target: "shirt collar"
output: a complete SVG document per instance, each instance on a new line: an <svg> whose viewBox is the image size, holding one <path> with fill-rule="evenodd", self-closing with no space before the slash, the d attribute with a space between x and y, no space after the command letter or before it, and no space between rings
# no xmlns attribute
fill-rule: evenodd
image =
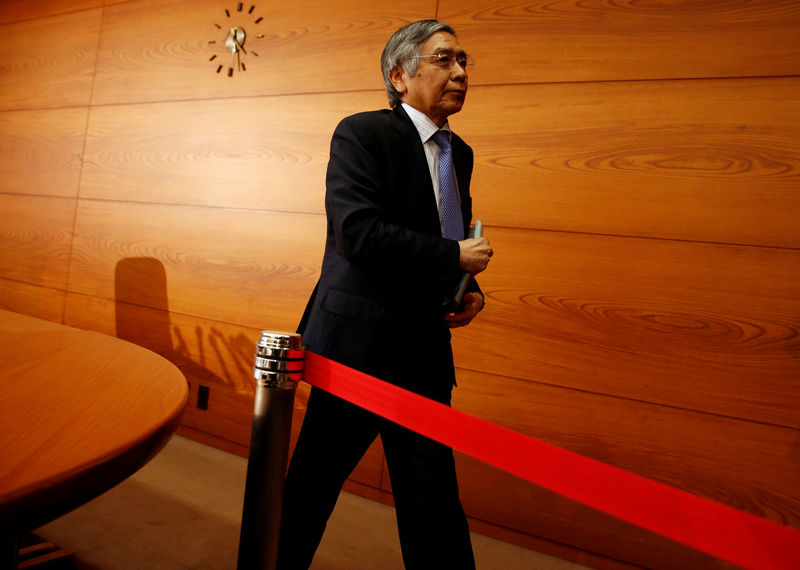
<svg viewBox="0 0 800 570"><path fill-rule="evenodd" d="M450 132L449 123L448 121L440 128L426 115L403 101L402 106L415 126L420 136L422 142L426 143L438 130L442 130Z"/></svg>

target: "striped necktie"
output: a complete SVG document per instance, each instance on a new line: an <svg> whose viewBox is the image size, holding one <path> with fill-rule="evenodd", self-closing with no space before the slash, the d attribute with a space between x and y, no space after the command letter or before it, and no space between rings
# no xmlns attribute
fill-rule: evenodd
<svg viewBox="0 0 800 570"><path fill-rule="evenodd" d="M432 136L432 140L440 147L439 168L440 191L442 215L442 234L444 238L459 241L465 239L463 219L457 183L453 166L451 145L447 131L439 130Z"/></svg>

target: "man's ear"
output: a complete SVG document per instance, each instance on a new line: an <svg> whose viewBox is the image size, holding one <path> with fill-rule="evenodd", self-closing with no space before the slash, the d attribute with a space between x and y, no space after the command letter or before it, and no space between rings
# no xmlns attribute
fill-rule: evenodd
<svg viewBox="0 0 800 570"><path fill-rule="evenodd" d="M407 73L399 65L394 67L390 73L389 78L390 81L394 87L401 95L405 95L407 91Z"/></svg>

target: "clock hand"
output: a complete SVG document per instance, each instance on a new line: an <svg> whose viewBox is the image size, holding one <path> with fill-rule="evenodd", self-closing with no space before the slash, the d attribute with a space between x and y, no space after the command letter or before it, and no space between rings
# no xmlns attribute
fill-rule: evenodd
<svg viewBox="0 0 800 570"><path fill-rule="evenodd" d="M237 48L240 50L245 54L247 54L247 52L243 46L243 44L239 42L237 38L235 36L234 38L234 42Z"/></svg>

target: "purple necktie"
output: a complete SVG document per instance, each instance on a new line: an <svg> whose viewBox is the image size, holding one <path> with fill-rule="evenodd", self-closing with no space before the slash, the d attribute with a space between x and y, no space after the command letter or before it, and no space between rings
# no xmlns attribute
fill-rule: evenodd
<svg viewBox="0 0 800 570"><path fill-rule="evenodd" d="M439 166L440 193L443 225L442 234L444 238L459 241L465 239L463 220L457 184L452 161L452 148L447 131L438 130L431 139L440 147Z"/></svg>

